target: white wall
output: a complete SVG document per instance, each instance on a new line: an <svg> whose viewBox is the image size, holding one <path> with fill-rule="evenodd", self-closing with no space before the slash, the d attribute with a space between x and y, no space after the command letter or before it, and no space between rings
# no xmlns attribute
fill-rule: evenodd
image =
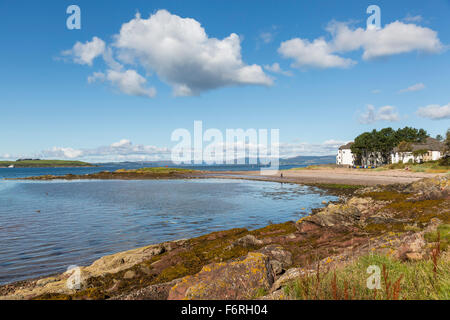
<svg viewBox="0 0 450 320"><path fill-rule="evenodd" d="M432 151L432 160L439 160L441 158L441 154L440 151Z"/></svg>
<svg viewBox="0 0 450 320"><path fill-rule="evenodd" d="M414 157L412 152L405 152L407 153L403 153L403 163L407 163L411 160L414 162L420 162L418 161L423 158L420 156L414 158ZM401 160L400 154L398 152L396 153L392 153L391 156L391 162L394 163L399 163ZM440 151L431 151L432 153L431 158L432 156L431 160L438 160L441 158L441 154Z"/></svg>
<svg viewBox="0 0 450 320"><path fill-rule="evenodd" d="M353 155L350 149L341 149L343 150L338 150L338 154L336 158L336 163L340 165L353 165Z"/></svg>
<svg viewBox="0 0 450 320"><path fill-rule="evenodd" d="M398 163L402 161L404 163L408 163L411 159L411 161L416 162L418 161L418 158L415 159L412 153L413 152L405 152L402 154L403 158L403 160L401 157L399 152L395 152L397 153L391 153L391 162L395 164L396 163Z"/></svg>

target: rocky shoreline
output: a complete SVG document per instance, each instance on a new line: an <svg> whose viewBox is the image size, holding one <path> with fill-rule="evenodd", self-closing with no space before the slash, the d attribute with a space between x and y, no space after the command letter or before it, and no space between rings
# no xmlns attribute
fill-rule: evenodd
<svg viewBox="0 0 450 320"><path fill-rule="evenodd" d="M204 172L200 171L184 169L156 168L143 168L145 169L127 170L121 169L114 171L104 171L88 174L77 174L55 175L47 175L35 176L20 178L10 178L5 180L33 180L38 181L61 180L136 180L159 179L184 179L195 178L204 176Z"/></svg>
<svg viewBox="0 0 450 320"><path fill-rule="evenodd" d="M100 258L90 266L80 267L81 287L73 290L67 284L72 272L31 280L0 286L0 299L153 299L157 300L176 299L287 299L284 288L303 275L312 273L319 268L326 270L344 267L362 256L375 253L392 257L400 261L418 261L432 258L434 245L426 235L435 232L438 227L450 223L450 182L448 176L438 176L417 181L412 183L361 188L354 191L352 196L340 203L332 203L299 221L270 225L264 228L251 231L241 228L211 233L197 238L173 241L131 250ZM448 259L448 254L443 254L444 259Z"/></svg>

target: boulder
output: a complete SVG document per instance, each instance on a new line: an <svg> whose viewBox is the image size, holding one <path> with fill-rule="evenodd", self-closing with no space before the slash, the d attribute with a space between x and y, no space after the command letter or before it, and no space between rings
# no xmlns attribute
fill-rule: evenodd
<svg viewBox="0 0 450 320"><path fill-rule="evenodd" d="M268 256L258 252L250 252L247 256L228 262L214 263L204 266L200 272L195 275L182 278L180 282L171 288L168 297L169 300L191 299L218 299L222 300L229 299L251 299L259 289L269 290L273 283L274 279L272 268Z"/></svg>
<svg viewBox="0 0 450 320"><path fill-rule="evenodd" d="M123 276L124 279L131 279L135 277L136 275L136 273L132 270L128 270L128 272L127 270Z"/></svg>
<svg viewBox="0 0 450 320"><path fill-rule="evenodd" d="M280 275L284 270L282 263L276 260L271 260L270 263L271 267L273 271L274 275Z"/></svg>
<svg viewBox="0 0 450 320"><path fill-rule="evenodd" d="M280 288L288 283L292 282L294 280L299 278L304 275L308 273L308 272L301 268L292 268L290 269L289 269L282 275L278 278L272 286L271 290L272 292L280 289Z"/></svg>
<svg viewBox="0 0 450 320"><path fill-rule="evenodd" d="M269 257L269 259L273 266L277 267L278 263L282 270L279 271L281 271L287 269L292 263L292 255L289 251L285 250L283 246L275 244L271 244L262 248L257 251ZM277 273L275 269L274 268L275 273L278 274L282 272Z"/></svg>
<svg viewBox="0 0 450 320"><path fill-rule="evenodd" d="M432 178L422 179L412 183L405 188L404 192L411 193L415 194L414 198L417 200L425 200L444 199L449 198L450 194L450 179L446 176L437 176Z"/></svg>
<svg viewBox="0 0 450 320"><path fill-rule="evenodd" d="M423 231L418 233L414 233L403 238L403 243L400 247L397 252L397 257L401 260L420 260L423 256L425 252L426 248L426 242L423 235Z"/></svg>
<svg viewBox="0 0 450 320"><path fill-rule="evenodd" d="M166 300L169 294L170 289L180 281L180 279L177 279L170 282L152 285L141 289L136 290L130 293L113 297L112 296L111 300Z"/></svg>
<svg viewBox="0 0 450 320"><path fill-rule="evenodd" d="M257 239L255 236L251 235L247 235L241 238L240 238L233 243L234 246L238 246L237 245L244 247L251 247L258 246L263 244L263 241Z"/></svg>
<svg viewBox="0 0 450 320"><path fill-rule="evenodd" d="M307 221L317 226L323 227L346 226L354 225L356 223L360 220L361 213L360 210L368 204L369 200L362 198L355 198L350 199L347 203L341 204L330 204L325 208L316 214L301 220L298 223L298 229L303 232L307 232L309 230L303 230L306 226L300 226ZM311 228L312 226L308 226Z"/></svg>

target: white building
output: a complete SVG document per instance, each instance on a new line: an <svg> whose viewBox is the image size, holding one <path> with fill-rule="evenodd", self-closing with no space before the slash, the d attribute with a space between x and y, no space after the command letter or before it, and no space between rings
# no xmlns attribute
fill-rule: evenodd
<svg viewBox="0 0 450 320"><path fill-rule="evenodd" d="M336 157L336 164L341 165L354 165L354 157L350 149L353 142L350 142L340 147L339 148L338 153Z"/></svg>
<svg viewBox="0 0 450 320"><path fill-rule="evenodd" d="M443 156L442 152L443 144L439 141L433 138L428 137L423 143L410 143L410 151L404 152L399 151L398 147L394 148L387 159L382 156L380 152L371 152L363 155L360 160L362 166L379 166L385 164L390 160L390 163L399 163L401 162L406 163L410 162L417 163L439 160ZM353 142L340 146L336 158L336 164L353 166L355 163L355 157L350 148Z"/></svg>
<svg viewBox="0 0 450 320"><path fill-rule="evenodd" d="M404 152L399 151L398 147L394 148L393 152L391 154L391 163L399 163L401 162L406 163L410 162L419 163L428 161L432 161L439 160L442 156L441 149L442 151L443 146L441 142L433 138L428 137L424 143L411 143L411 147L410 151Z"/></svg>

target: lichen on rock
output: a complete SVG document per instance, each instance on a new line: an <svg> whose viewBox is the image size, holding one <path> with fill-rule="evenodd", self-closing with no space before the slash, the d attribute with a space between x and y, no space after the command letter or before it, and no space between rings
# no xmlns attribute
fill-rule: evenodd
<svg viewBox="0 0 450 320"><path fill-rule="evenodd" d="M168 300L194 299L248 299L252 297L259 288L270 289L274 279L272 269L267 256L261 253L250 252L246 257L229 262L219 263L215 263L204 266L198 274L184 278L170 290Z"/></svg>

